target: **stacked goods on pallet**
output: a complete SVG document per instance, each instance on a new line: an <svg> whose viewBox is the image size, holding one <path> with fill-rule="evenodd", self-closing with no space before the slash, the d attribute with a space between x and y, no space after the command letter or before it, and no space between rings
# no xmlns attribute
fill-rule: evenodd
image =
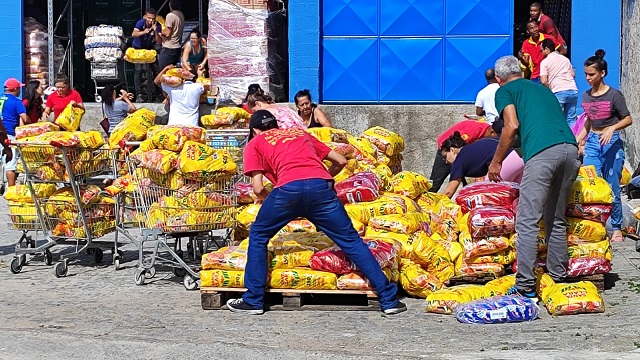
<svg viewBox="0 0 640 360"><path fill-rule="evenodd" d="M35 19L28 17L24 21L25 44L25 78L27 81L34 80L39 80L45 84L49 78L48 50L48 43L49 41L47 29L43 24L38 23ZM64 58L64 49L57 40L54 43L54 63L56 70Z"/></svg>
<svg viewBox="0 0 640 360"><path fill-rule="evenodd" d="M498 277L504 274L505 270L504 266L512 264L516 257L515 244L515 218L514 205L519 195L519 189L518 184L506 182L499 183L483 182L474 183L462 189L456 199L457 203L461 205L464 211L468 209L467 219L467 227L462 230L459 240L464 249L464 255L460 257L456 263L456 275L464 275L481 276L487 274Z"/></svg>
<svg viewBox="0 0 640 360"><path fill-rule="evenodd" d="M85 48L85 58L90 61L101 62L115 62L123 57L123 49L125 44L123 38L123 30L120 26L106 25L101 25L97 26L91 26L86 29L84 42Z"/></svg>

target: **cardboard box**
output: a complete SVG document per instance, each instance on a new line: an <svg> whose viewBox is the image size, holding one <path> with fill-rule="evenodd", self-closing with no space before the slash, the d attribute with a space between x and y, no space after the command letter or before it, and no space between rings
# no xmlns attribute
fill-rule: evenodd
<svg viewBox="0 0 640 360"><path fill-rule="evenodd" d="M235 0L236 3L241 6L245 8L252 9L258 9L267 10L269 7L269 0Z"/></svg>

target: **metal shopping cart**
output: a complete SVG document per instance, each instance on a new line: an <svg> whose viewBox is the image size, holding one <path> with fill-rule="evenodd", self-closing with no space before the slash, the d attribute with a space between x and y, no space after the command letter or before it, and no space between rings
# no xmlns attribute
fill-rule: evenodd
<svg viewBox="0 0 640 360"><path fill-rule="evenodd" d="M24 265L27 265L27 255L41 255L46 265L49 266L53 264L53 255L50 250L50 247L54 246L56 242L51 242L43 237L43 227L37 214L36 206L32 203L8 202L10 220L9 227L23 232L15 246L15 254L10 263L10 271L15 274L20 273ZM35 236L30 235L31 232L35 232Z"/></svg>
<svg viewBox="0 0 640 360"><path fill-rule="evenodd" d="M67 276L69 260L85 251L92 254L96 263L101 263L103 259L103 250L108 249L113 252L114 264L124 255L118 248L118 240L97 240L102 236L114 232L118 217L115 200L100 195L100 189L95 186L87 186L88 181L97 176L115 176L113 151L105 148L89 148L17 141L10 144L16 146L23 165L26 183L32 194L36 214L48 242L36 248L40 251L45 251L56 245L74 245L74 250L70 254L62 255L54 268L56 277ZM39 198L33 188L37 184L48 184L57 184L58 190L48 198Z"/></svg>
<svg viewBox="0 0 640 360"><path fill-rule="evenodd" d="M183 284L187 290L195 290L198 286L198 265L188 263L188 257L196 260L198 251L202 254L205 250L213 231L225 231L228 238L236 225L236 213L237 197L233 189L237 176L229 174L212 174L204 176L192 177L176 173L180 179L168 180L167 176L151 170L139 168L135 162L129 159L129 173L133 175L137 188L133 197L140 220L141 236L139 243L139 267L135 274L136 285L143 285L146 279L155 277L157 266L167 266L173 268L174 276L183 277ZM188 251L192 256L186 257L182 249L182 240L186 238ZM135 146L139 143L127 143L127 146Z"/></svg>

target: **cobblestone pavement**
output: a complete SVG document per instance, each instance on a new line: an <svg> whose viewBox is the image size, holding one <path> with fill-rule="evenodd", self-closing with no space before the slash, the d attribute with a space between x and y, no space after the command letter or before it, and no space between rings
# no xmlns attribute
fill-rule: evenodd
<svg viewBox="0 0 640 360"><path fill-rule="evenodd" d="M0 227L0 359L104 359L108 357L134 359L210 359L214 357L230 359L265 358L296 359L351 358L374 359L392 358L465 359L640 359L640 284L640 255L634 251L634 243L630 240L614 245L614 268L604 297L607 308L604 314L569 316L553 318L543 311L540 319L531 323L484 326L459 324L453 317L424 313L424 300L407 299L409 311L399 316L386 318L375 312L269 312L262 316L248 317L223 311L202 311L198 292L189 292L167 271L162 271L144 286L136 286L134 282L136 252L134 246L126 245L124 269L117 271L110 265L94 265L90 256L85 255L72 265L66 278L55 279L52 268L35 259L18 274L11 274L8 268L14 244L20 233L10 229L3 223ZM0 213L7 214L5 201L0 199ZM111 255L105 254L105 263L111 262ZM56 255L66 249L54 248Z"/></svg>

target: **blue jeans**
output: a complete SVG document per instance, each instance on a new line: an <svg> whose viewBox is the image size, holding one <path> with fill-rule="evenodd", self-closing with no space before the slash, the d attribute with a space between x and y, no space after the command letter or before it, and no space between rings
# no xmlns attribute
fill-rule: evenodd
<svg viewBox="0 0 640 360"><path fill-rule="evenodd" d="M609 144L602 146L599 141L599 135L591 131L587 136L583 163L585 166L594 164L599 176L603 177L612 188L614 196L614 200L610 220L613 230L620 230L622 223L622 207L620 193L620 183L625 157L623 147L623 143L618 132L616 130Z"/></svg>
<svg viewBox="0 0 640 360"><path fill-rule="evenodd" d="M268 261L267 245L270 239L283 227L292 220L298 217L304 217L335 242L369 280L378 294L380 305L383 311L398 304L396 285L389 282L368 247L359 236L335 192L331 183L321 179L310 179L291 182L273 190L264 202L250 230L250 238L244 282L247 291L243 296L243 300L252 307L262 309L264 305L264 290L266 286Z"/></svg>
<svg viewBox="0 0 640 360"><path fill-rule="evenodd" d="M530 81L537 84L541 84L541 80L538 76L538 78L531 78Z"/></svg>
<svg viewBox="0 0 640 360"><path fill-rule="evenodd" d="M563 109L569 127L571 127L575 124L576 120L576 110L578 99L578 90L566 90L554 93L560 104Z"/></svg>

